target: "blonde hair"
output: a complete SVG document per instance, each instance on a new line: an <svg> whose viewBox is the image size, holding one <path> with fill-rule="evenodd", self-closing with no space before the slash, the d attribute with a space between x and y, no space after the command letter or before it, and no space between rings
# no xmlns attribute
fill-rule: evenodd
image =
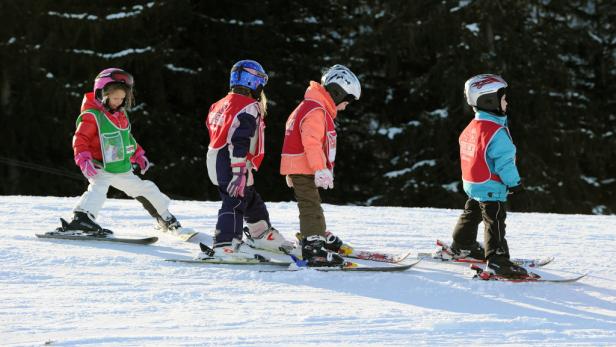
<svg viewBox="0 0 616 347"><path fill-rule="evenodd" d="M262 88L260 94L256 96L256 92L246 87L242 86L234 86L231 88L231 92L234 93L250 97L258 101L259 109L264 119L267 112L267 98Z"/></svg>
<svg viewBox="0 0 616 347"><path fill-rule="evenodd" d="M132 88L131 88L126 85L122 83L111 83L106 85L103 89L102 94L103 98L107 96L111 93L116 90L123 90L126 94L122 108L123 107L128 110L133 106L135 102Z"/></svg>
<svg viewBox="0 0 616 347"><path fill-rule="evenodd" d="M259 103L260 109L262 113L264 119L267 113L267 98L264 91L262 89L261 92L259 99Z"/></svg>

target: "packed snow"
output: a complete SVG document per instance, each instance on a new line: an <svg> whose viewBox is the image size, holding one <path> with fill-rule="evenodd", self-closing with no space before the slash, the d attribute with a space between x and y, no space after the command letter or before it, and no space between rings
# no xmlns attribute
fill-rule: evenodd
<svg viewBox="0 0 616 347"><path fill-rule="evenodd" d="M588 276L573 284L485 282L473 279L468 266L424 261L407 271L398 273L324 273L311 270L292 272L260 272L253 266L182 264L163 261L170 258L192 258L198 253L198 246L155 231L152 219L135 200L108 199L97 221L124 237L160 236L158 243L145 246L110 243L37 239L34 234L52 230L59 225L59 217L69 218L78 198L0 196L0 220L4 228L0 235L0 343L4 346L202 346L239 345L243 346L306 345L349 346L378 345L424 345L437 346L510 344L523 346L584 345L616 345L616 276L612 259L616 257L616 216L565 215L530 213L509 213L507 227L509 244L514 257L555 256L555 261L537 272L564 277L590 272ZM419 208L338 206L324 204L328 228L359 248L401 253L411 249L415 253L433 251L435 239L449 240L460 210ZM171 210L184 225L211 235L214 229L219 202L173 201ZM297 210L294 202L268 204L272 222L288 239L298 230Z"/></svg>

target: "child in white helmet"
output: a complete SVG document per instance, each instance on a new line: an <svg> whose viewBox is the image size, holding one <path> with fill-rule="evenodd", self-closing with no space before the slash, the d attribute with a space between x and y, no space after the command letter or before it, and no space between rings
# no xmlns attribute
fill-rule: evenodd
<svg viewBox="0 0 616 347"><path fill-rule="evenodd" d="M475 117L459 136L461 166L463 186L468 198L463 212L460 216L453 232L452 250L457 258L470 257L481 260L487 260L487 270L499 275L509 277L517 277L527 275L526 270L510 261L509 247L505 238L505 222L506 214L505 203L509 194L521 194L524 190L515 162L516 150L507 126L507 107L506 92L507 84L501 76L490 74L476 75L466 81L464 90L467 103L475 110ZM479 225L483 221L485 227L484 236L485 250L476 240Z"/></svg>
<svg viewBox="0 0 616 347"><path fill-rule="evenodd" d="M334 65L323 74L320 84L312 80L306 91L303 100L290 115L287 121L282 154L280 173L286 176L287 186L292 187L299 207L300 234L302 249L302 256L309 266L339 266L345 261L338 253L343 243L338 237L326 231L326 226L318 188L329 189L334 188L334 165L337 141L334 121L339 111L345 110L349 103L360 98L361 88L359 80L346 66Z"/></svg>

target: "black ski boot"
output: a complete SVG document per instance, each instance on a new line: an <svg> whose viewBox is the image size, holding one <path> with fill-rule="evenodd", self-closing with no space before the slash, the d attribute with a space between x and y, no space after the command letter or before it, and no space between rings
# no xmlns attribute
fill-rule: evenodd
<svg viewBox="0 0 616 347"><path fill-rule="evenodd" d="M343 241L338 237L332 233L326 230L325 235L325 248L334 252L339 253L339 251L342 245L343 245Z"/></svg>
<svg viewBox="0 0 616 347"><path fill-rule="evenodd" d="M163 232L175 232L182 228L181 224L179 222L175 217L176 216L171 215L171 217L166 220L159 216L156 219L160 228Z"/></svg>
<svg viewBox="0 0 616 347"><path fill-rule="evenodd" d="M90 218L87 213L83 212L74 212L74 216L70 224L63 219L61 219L62 227L56 229L57 232L75 232L79 231L92 236L106 236L112 234L111 230L104 229Z"/></svg>
<svg viewBox="0 0 616 347"><path fill-rule="evenodd" d="M515 278L524 277L528 275L527 269L515 264L510 261L508 256L504 255L493 255L488 259L486 268L492 271L496 275L509 278Z"/></svg>
<svg viewBox="0 0 616 347"><path fill-rule="evenodd" d="M471 258L478 260L486 260L485 255L485 250L481 244L477 242L471 247L459 247L454 240L451 245L450 248L454 255L454 259L458 259Z"/></svg>
<svg viewBox="0 0 616 347"><path fill-rule="evenodd" d="M344 264L344 259L338 254L326 248L327 246L326 238L318 235L313 235L307 237L302 240L302 254L303 260L307 261L307 265L310 267L336 267Z"/></svg>

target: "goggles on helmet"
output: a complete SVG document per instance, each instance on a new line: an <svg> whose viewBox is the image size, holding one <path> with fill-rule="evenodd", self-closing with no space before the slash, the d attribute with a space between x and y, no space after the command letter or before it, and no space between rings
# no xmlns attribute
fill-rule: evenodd
<svg viewBox="0 0 616 347"><path fill-rule="evenodd" d="M264 73L254 69L248 67L242 66L234 66L232 70L232 72L239 71L244 71L256 76L262 78L264 81L263 85L267 84L268 79L268 75Z"/></svg>
<svg viewBox="0 0 616 347"><path fill-rule="evenodd" d="M113 81L126 84L128 87L132 88L134 83L134 80L132 75L124 71L120 70L113 70L115 71L100 73L96 78L97 80L103 78L107 77L113 80Z"/></svg>

